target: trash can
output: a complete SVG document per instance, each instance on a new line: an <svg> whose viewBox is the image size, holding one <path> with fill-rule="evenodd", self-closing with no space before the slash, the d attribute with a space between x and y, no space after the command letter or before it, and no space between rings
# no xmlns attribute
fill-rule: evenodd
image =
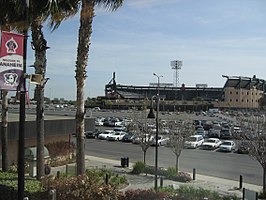
<svg viewBox="0 0 266 200"><path fill-rule="evenodd" d="M36 177L37 173L37 147L29 147L31 148L27 148L26 147L24 156L25 160L29 163L29 176L34 177ZM49 157L49 152L47 148L45 146L44 149L44 159L48 159Z"/></svg>
<svg viewBox="0 0 266 200"><path fill-rule="evenodd" d="M127 157L122 157L121 160L121 167L129 167L129 158Z"/></svg>

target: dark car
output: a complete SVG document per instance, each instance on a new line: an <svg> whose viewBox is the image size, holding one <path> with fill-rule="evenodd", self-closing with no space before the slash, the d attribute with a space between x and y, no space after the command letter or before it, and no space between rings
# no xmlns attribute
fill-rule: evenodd
<svg viewBox="0 0 266 200"><path fill-rule="evenodd" d="M98 136L102 131L100 129L96 129L93 131L86 131L85 133L85 137L88 138L98 138Z"/></svg>
<svg viewBox="0 0 266 200"><path fill-rule="evenodd" d="M127 133L127 135L126 133L122 139L123 142L132 142L133 138L133 134L129 133Z"/></svg>
<svg viewBox="0 0 266 200"><path fill-rule="evenodd" d="M239 146L238 145L237 153L242 154L248 154L249 152L249 148L247 143L245 142L241 142Z"/></svg>
<svg viewBox="0 0 266 200"><path fill-rule="evenodd" d="M220 132L220 138L228 139L232 138L232 133L230 129L226 128L222 128Z"/></svg>
<svg viewBox="0 0 266 200"><path fill-rule="evenodd" d="M95 132L91 131L86 131L85 134L86 138L95 138L96 137Z"/></svg>

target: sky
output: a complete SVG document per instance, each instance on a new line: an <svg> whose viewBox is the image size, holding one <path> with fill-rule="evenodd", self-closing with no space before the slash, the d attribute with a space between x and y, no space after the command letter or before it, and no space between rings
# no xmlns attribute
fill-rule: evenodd
<svg viewBox="0 0 266 200"><path fill-rule="evenodd" d="M112 79L113 72L116 72L116 84L135 85L141 85L146 86L150 83L157 83L157 78L152 74L154 73L164 77L159 78L161 83L176 83L175 72L169 63L174 60L182 60L182 66L178 73L178 85L194 86L198 84L206 84L210 87L223 87L226 80L222 75L251 77L256 74L257 78L266 79L266 0L260 0L171 0L125 0L123 6L113 13L97 6L95 17L93 21L93 31L89 53L85 91L85 98L90 97L104 96L105 85ZM45 96L51 98L63 98L67 100L76 100L75 66L77 54L79 19L79 13L77 15L63 22L56 31L51 32L47 26L43 27L45 38L50 48L47 52L47 73L48 81L45 88ZM28 41L28 58L27 65L32 65L34 61L34 52L30 47L31 37ZM34 85L30 85L29 91L32 96ZM33 73L33 68L27 68L28 73Z"/></svg>

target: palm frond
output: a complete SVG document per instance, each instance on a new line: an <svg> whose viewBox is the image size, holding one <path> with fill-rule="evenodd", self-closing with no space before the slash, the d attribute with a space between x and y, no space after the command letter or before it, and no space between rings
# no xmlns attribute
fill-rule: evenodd
<svg viewBox="0 0 266 200"><path fill-rule="evenodd" d="M125 0L95 0L95 5L98 6L103 7L108 10L111 11L115 11L120 7L121 7L124 1Z"/></svg>

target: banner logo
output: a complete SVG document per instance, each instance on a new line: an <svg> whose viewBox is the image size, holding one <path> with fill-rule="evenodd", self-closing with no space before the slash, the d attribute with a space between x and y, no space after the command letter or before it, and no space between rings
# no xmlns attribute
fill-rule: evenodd
<svg viewBox="0 0 266 200"><path fill-rule="evenodd" d="M23 90L25 86L24 85L23 72L23 68L24 40L24 36L20 34L17 34L9 32L3 32L5 31L1 32L1 38L0 59L0 89L7 90Z"/></svg>
<svg viewBox="0 0 266 200"><path fill-rule="evenodd" d="M16 48L17 50L18 46L16 42L13 37L11 39L7 41L5 47L6 45L7 51L7 53L10 54L15 54L16 52Z"/></svg>

